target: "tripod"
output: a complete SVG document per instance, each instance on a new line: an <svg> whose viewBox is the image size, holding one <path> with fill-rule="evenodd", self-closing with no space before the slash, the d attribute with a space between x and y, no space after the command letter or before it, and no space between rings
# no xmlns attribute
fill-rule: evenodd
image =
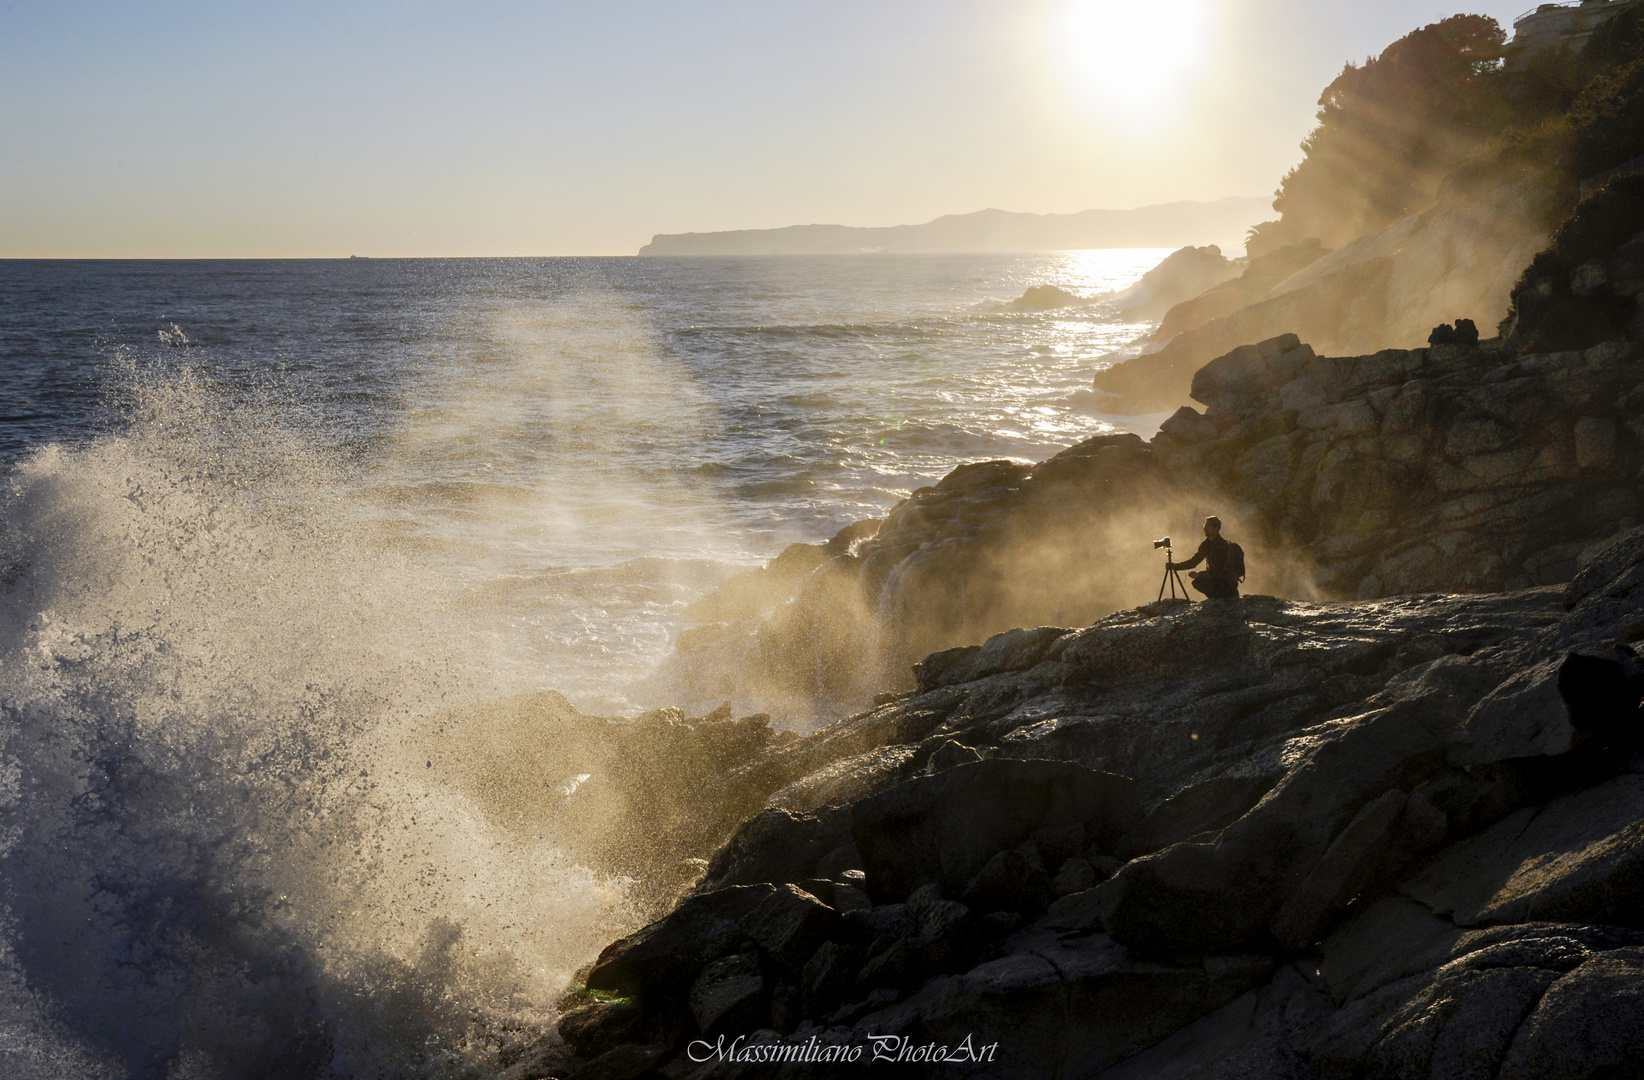
<svg viewBox="0 0 1644 1080"><path fill-rule="evenodd" d="M1183 598L1191 601L1191 596L1181 578L1178 570L1172 565L1173 561L1172 549L1166 547L1167 561L1163 579L1160 587L1158 599L1162 601L1166 585L1169 585L1172 599L1177 599L1176 590L1180 586Z"/></svg>

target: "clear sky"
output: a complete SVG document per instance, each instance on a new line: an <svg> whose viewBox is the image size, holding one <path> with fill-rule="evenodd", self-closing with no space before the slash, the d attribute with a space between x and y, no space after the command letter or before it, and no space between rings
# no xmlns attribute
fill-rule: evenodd
<svg viewBox="0 0 1644 1080"><path fill-rule="evenodd" d="M1455 7L1426 0L837 0L516 2L512 0L148 3L141 0L0 0L0 257L137 257L631 254L653 234L826 222L868 226L918 222L987 207L1050 213L1269 193L1298 156L1321 90L1347 60L1361 60L1409 30L1460 10L1493 15L1507 26L1532 0Z"/></svg>

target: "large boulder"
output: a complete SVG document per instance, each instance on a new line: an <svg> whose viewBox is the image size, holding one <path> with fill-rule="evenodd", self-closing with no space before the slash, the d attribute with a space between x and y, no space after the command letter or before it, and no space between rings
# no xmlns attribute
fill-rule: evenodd
<svg viewBox="0 0 1644 1080"><path fill-rule="evenodd" d="M814 876L818 860L849 841L849 814L843 811L826 812L821 814L799 814L772 807L743 822L709 862L707 873L699 887L700 891L709 892L730 886L801 881Z"/></svg>
<svg viewBox="0 0 1644 1080"><path fill-rule="evenodd" d="M1644 776L1626 774L1544 805L1519 810L1482 832L1446 848L1399 885L1400 891L1466 927L1538 920L1631 923L1644 922Z"/></svg>
<svg viewBox="0 0 1644 1080"><path fill-rule="evenodd" d="M1389 983L1355 1001L1302 1035L1300 1048L1317 1080L1398 1080L1405 1077L1580 1077L1584 1080L1627 1075L1626 1067L1636 1067L1637 979L1640 933L1610 927L1541 923L1464 934L1436 968Z"/></svg>
<svg viewBox="0 0 1644 1080"><path fill-rule="evenodd" d="M1101 888L1103 925L1113 937L1133 947L1163 954L1201 953L1240 947L1266 934L1288 900L1313 875L1304 912L1289 911L1274 929L1289 939L1321 929L1325 915L1377 880L1373 849L1401 851L1413 837L1389 828L1381 815L1351 835L1348 828L1374 799L1395 800L1437 769L1450 724L1500 677L1489 664L1451 655L1426 664L1379 695L1385 703L1362 715L1320 725L1289 739L1281 752L1291 765L1280 784L1212 843L1180 843L1127 864Z"/></svg>
<svg viewBox="0 0 1644 1080"><path fill-rule="evenodd" d="M1071 637L1062 653L1065 687L1082 688L1181 676L1188 671L1221 665L1244 656L1251 647L1251 635L1237 601L1219 600L1181 606L1177 611L1138 623L1093 627Z"/></svg>
<svg viewBox="0 0 1644 1080"><path fill-rule="evenodd" d="M958 975L932 981L907 1001L859 1020L856 1030L861 1038L870 1033L904 1037L913 1045L961 1046L968 1035L973 1045L1004 1041L991 1059L967 1068L966 1076L1010 1078L1028 1076L1071 1080L1092 1075L1134 1054L1184 1024L1221 1006L1267 978L1273 962L1260 956L1215 957L1192 963L1172 964L1137 958L1102 934L1062 939L1049 931L1015 938L1008 954Z"/></svg>
<svg viewBox="0 0 1644 1080"><path fill-rule="evenodd" d="M1096 844L1112 844L1136 822L1135 785L1129 778L1091 770L1069 762L999 759L976 762L905 782L852 808L852 833L866 873L869 893L877 899L898 900L922 885L935 881L947 895L957 897L995 855L1029 840L1035 831L1080 824Z"/></svg>
<svg viewBox="0 0 1644 1080"><path fill-rule="evenodd" d="M1553 984L1515 1034L1497 1075L1499 1080L1594 1080L1644 1073L1644 948L1621 948L1587 959Z"/></svg>
<svg viewBox="0 0 1644 1080"><path fill-rule="evenodd" d="M773 885L761 884L727 888L690 897L665 917L604 948L584 982L589 990L623 994L684 991L706 964L734 952L738 945L750 938L743 922L779 890Z"/></svg>
<svg viewBox="0 0 1644 1080"><path fill-rule="evenodd" d="M1458 744L1450 750L1450 761L1463 766L1485 765L1512 759L1567 754L1591 740L1639 734L1639 702L1644 693L1644 680L1637 674L1639 666L1629 650L1619 658L1575 651L1518 671L1473 707L1458 731Z"/></svg>

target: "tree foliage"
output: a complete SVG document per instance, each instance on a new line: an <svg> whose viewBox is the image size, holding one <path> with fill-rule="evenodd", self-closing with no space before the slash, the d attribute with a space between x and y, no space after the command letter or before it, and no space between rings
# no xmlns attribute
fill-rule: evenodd
<svg viewBox="0 0 1644 1080"><path fill-rule="evenodd" d="M1248 247L1253 256L1314 237L1335 248L1429 206L1443 183L1487 180L1534 171L1546 174L1552 225L1574 208L1576 181L1598 175L1644 155L1644 3L1638 3L1600 24L1580 53L1558 50L1541 53L1507 70L1503 65L1505 33L1492 18L1461 14L1412 32L1360 66L1349 64L1320 96L1317 127L1302 144L1304 159L1284 177L1273 204L1282 217L1252 229Z"/></svg>
<svg viewBox="0 0 1644 1080"><path fill-rule="evenodd" d="M1333 248L1418 210L1430 200L1442 180L1499 130L1503 101L1492 85L1499 68L1506 34L1493 18L1460 14L1412 32L1361 65L1348 64L1319 98L1318 126L1302 145L1305 159L1283 179L1273 206L1282 213L1281 221L1258 227L1253 237L1262 251L1315 236Z"/></svg>

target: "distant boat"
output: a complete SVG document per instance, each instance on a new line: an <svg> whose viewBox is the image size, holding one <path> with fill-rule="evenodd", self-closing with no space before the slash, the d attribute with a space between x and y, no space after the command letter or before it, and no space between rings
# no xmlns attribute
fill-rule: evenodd
<svg viewBox="0 0 1644 1080"><path fill-rule="evenodd" d="M348 259L353 260L368 259L371 257L368 256L350 255Z"/></svg>

